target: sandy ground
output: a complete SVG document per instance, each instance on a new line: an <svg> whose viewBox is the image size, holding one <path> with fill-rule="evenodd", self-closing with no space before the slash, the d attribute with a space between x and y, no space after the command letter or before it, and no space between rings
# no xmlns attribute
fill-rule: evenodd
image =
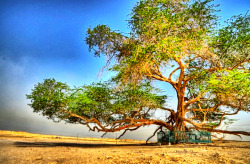
<svg viewBox="0 0 250 164"><path fill-rule="evenodd" d="M222 141L215 141L209 144L192 144L166 145L160 145L152 143L149 145L145 145L143 141L129 140L101 139L87 138L81 138L57 136L33 134L24 132L0 131L0 164L11 163L15 164L18 163L54 163L52 164L61 163L116 163L155 163L159 164L170 163L228 163L250 163L250 142Z"/></svg>

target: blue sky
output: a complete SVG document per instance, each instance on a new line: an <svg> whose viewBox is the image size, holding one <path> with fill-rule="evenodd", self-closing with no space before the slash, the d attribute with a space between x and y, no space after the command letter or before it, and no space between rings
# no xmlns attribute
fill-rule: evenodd
<svg viewBox="0 0 250 164"><path fill-rule="evenodd" d="M81 126L71 125L66 125L62 123L56 124L33 112L27 104L29 102L24 95L30 93L34 85L46 78L53 78L66 83L72 86L78 86L102 80L106 80L110 77L108 72L104 72L102 76L98 78L98 73L105 63L105 58L95 58L93 54L88 51L88 46L84 43L87 27L94 27L99 24L106 24L115 30L119 30L126 33L129 29L127 24L128 16L132 8L135 4L137 0L52 0L9 0L0 2L0 83L0 129L13 130L20 130L41 133L72 135L101 136L97 133L89 133L87 129ZM236 14L245 14L250 8L250 0L215 0L215 4L221 4L219 9L223 10L219 14L223 21ZM249 116L241 112L240 117L247 121L238 123L243 128L249 128L250 123L248 120ZM172 93L173 89L163 84L158 84L166 91ZM143 130L136 133L143 135ZM173 98L172 102L176 102Z"/></svg>

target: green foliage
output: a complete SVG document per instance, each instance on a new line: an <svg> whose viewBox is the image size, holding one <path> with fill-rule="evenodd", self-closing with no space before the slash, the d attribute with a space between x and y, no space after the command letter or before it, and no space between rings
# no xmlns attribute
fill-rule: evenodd
<svg viewBox="0 0 250 164"><path fill-rule="evenodd" d="M31 104L28 104L33 108L34 112L41 113L48 118L56 121L65 120L71 123L76 123L80 119L76 119L70 116L70 113L74 113L87 119L95 118L104 123L107 123L111 120L116 120L123 119L127 116L131 116L131 112L138 111L138 115L142 115L146 113L142 109L142 107L148 107L155 108L162 106L165 102L166 96L161 96L156 88L152 88L148 82L136 87L129 85L121 86L117 88L113 85L109 83L93 83L90 85L86 85L77 88L71 89L65 83L58 82L54 79L45 79L44 82L40 83L33 88L31 94L26 97L31 100ZM145 117L149 115L145 115L141 117ZM116 117L111 115L116 114Z"/></svg>
<svg viewBox="0 0 250 164"><path fill-rule="evenodd" d="M210 88L212 92L215 92L225 94L232 94L234 93L238 95L236 96L242 97L246 96L250 94L250 73L246 70L222 70L211 75L209 81L208 80L209 86L209 90Z"/></svg>
<svg viewBox="0 0 250 164"><path fill-rule="evenodd" d="M32 100L30 105L35 112L39 112L51 119L63 119L72 123L78 122L86 124L94 118L105 125L104 127L97 123L101 131L108 131L105 127L111 127L111 131L129 124L133 127L151 123L134 123L132 119L150 119L149 110L161 109L171 112L170 116L166 119L166 123L156 121L155 124L171 129L184 130L189 128L184 126L186 121L198 129L219 126L226 115L236 114L241 110L250 111L250 83L249 65L250 57L249 53L250 43L250 18L249 14L235 16L230 19L224 27L219 27L216 5L212 4L212 0L140 0L132 10L128 23L131 28L131 33L127 36L117 31L111 29L106 25L99 25L87 31L86 42L89 46L89 50L94 52L95 56L105 55L107 59L106 67L112 64L109 69L118 73L109 83L95 83L77 88L71 89L65 84L57 82L53 79L46 79L43 83L39 83L27 98ZM161 96L159 90L154 89L149 82L154 80L163 81L170 84L177 93L178 104L176 112L165 107L166 96ZM190 114L190 120L186 119L186 113ZM74 118L71 113L77 114ZM131 119L129 123L127 118Z"/></svg>
<svg viewBox="0 0 250 164"><path fill-rule="evenodd" d="M243 107L241 108L244 109L250 109L250 103L249 105L250 95L250 74L248 70L222 70L211 75L209 80L208 83L208 88L212 94L216 95L218 99L219 100L228 104L232 104Z"/></svg>
<svg viewBox="0 0 250 164"><path fill-rule="evenodd" d="M62 119L64 116L64 111L67 110L67 97L69 96L68 91L69 93L69 86L68 86L64 83L58 82L54 79L45 79L43 83L38 83L32 91L30 95L26 95L27 99L31 99L31 104L29 104L33 109L34 112L38 113L42 113L43 116L48 116L46 117L55 121Z"/></svg>
<svg viewBox="0 0 250 164"><path fill-rule="evenodd" d="M105 53L110 54L116 53L117 49L119 49L121 42L124 37L121 34L111 30L108 26L104 25L99 25L92 29L92 31L89 27L88 32L87 30L88 35L86 38L86 42L89 46L89 50L93 49L95 50L95 54L96 56L100 56L101 53Z"/></svg>
<svg viewBox="0 0 250 164"><path fill-rule="evenodd" d="M112 51L104 50L105 45L100 43L91 44L88 40L92 38L93 32L97 36L102 35L103 31L99 32L96 28L88 30L87 38L87 42L90 46L90 50L97 52L92 46L99 46L102 54L108 56L108 62L114 58L117 62L110 70L117 71L117 75L113 80L119 80L123 83L131 83L139 84L146 79L149 80L158 80L170 83L175 89L178 95L185 94L189 99L193 99L202 94L202 99L199 99L188 105L182 110L193 109L211 109L220 103L223 107L218 106L216 110L208 112L191 112L196 116L196 120L201 120L206 115L208 121L212 122L217 120L224 116L222 111L226 107L233 110L239 109L249 111L249 61L250 19L249 15L242 15L234 16L228 21L226 26L220 28L218 22L218 16L215 14L217 5L212 4L212 0L197 1L181 0L174 1L168 0L141 0L136 4L131 13L131 17L128 23L132 30L130 37L120 37L119 44L116 36L114 37L115 41L106 37L102 37L102 41L111 46ZM106 34L110 36L110 30L107 26ZM168 77L164 72L173 72ZM180 97L178 97L179 104L184 100ZM178 85L174 82L182 81ZM176 69L179 71L174 71L170 69ZM122 36L118 32L117 35ZM173 74L178 75L172 77Z"/></svg>
<svg viewBox="0 0 250 164"><path fill-rule="evenodd" d="M202 54L209 38L209 34L212 28L216 23L217 17L214 13L216 10L214 9L215 5L209 3L212 0L200 1L195 1L193 4L188 1L177 1L147 0L137 2L137 5L133 8L129 22L129 24L132 30L130 37L121 36L121 34L114 31L111 32L110 28L105 25L99 25L91 30L88 28L86 42L95 53L100 55L100 53L104 54L108 56L108 63L112 58L117 59L119 65L115 65L113 69L119 72L123 81L134 82L138 82L146 77L148 73L157 71L164 66L171 64L174 59L182 57L187 61L194 57L193 54ZM94 49L95 45L99 50Z"/></svg>
<svg viewBox="0 0 250 164"><path fill-rule="evenodd" d="M85 86L73 89L72 89L70 97L68 97L68 110L74 113L88 118L95 117L97 118L105 112L109 111L110 107L110 102L112 99L111 94L110 96L111 90L107 84L103 83L94 83L90 85L85 85Z"/></svg>
<svg viewBox="0 0 250 164"><path fill-rule="evenodd" d="M220 58L221 64L220 62L221 67L226 68L232 68L238 64L244 61L246 61L250 59L249 53L250 49L250 15L236 15L238 16L234 16L226 22L227 24L228 25L221 29L220 28L217 35L213 38L212 42L212 46L213 46L216 53ZM249 65L244 65L249 68Z"/></svg>

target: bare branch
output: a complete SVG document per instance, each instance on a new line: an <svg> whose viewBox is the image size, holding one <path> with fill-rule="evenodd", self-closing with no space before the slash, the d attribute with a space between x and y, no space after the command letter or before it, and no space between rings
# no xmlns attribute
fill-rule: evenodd
<svg viewBox="0 0 250 164"><path fill-rule="evenodd" d="M219 103L221 104L218 104L212 107L213 108L201 109L194 109L194 108L187 110L190 111L202 111L211 112L216 111L216 110L218 107L223 105L223 103Z"/></svg>
<svg viewBox="0 0 250 164"><path fill-rule="evenodd" d="M148 144L148 142L151 138L155 136L156 132L161 129L162 129L162 126L158 127L154 132L153 135L149 137L146 141L146 144Z"/></svg>
<svg viewBox="0 0 250 164"><path fill-rule="evenodd" d="M165 77L159 73L155 74L157 75L151 74L146 75L148 76L157 80L158 80L170 83L173 87L175 87L177 83Z"/></svg>
<svg viewBox="0 0 250 164"><path fill-rule="evenodd" d="M101 138L105 136L107 133L106 131L101 137Z"/></svg>
<svg viewBox="0 0 250 164"><path fill-rule="evenodd" d="M243 64L247 62L250 62L250 59L246 59L248 58L245 59L231 68L230 70L236 69L238 67Z"/></svg>
<svg viewBox="0 0 250 164"><path fill-rule="evenodd" d="M80 119L86 122L81 124L88 125L89 130L93 131L97 130L98 132L102 131L107 132L114 132L119 131L124 129L128 129L132 127L139 127L147 125L153 125L151 124L159 125L165 127L170 130L174 129L173 128L172 126L167 123L163 121L150 119L135 119L129 118L117 121L114 121L109 124L114 125L113 127L107 128L102 125L101 124L97 119L93 118L89 119L85 117L77 115L78 114L74 114L70 112L69 111L70 116L72 116ZM92 128L87 124L85 123L94 123L98 125L100 127L95 126ZM122 125L122 123L130 123L128 124ZM119 126L115 126L115 124L120 124Z"/></svg>
<svg viewBox="0 0 250 164"><path fill-rule="evenodd" d="M172 115L175 115L176 114L175 111L169 108L161 107L158 108L164 110L171 112Z"/></svg>
<svg viewBox="0 0 250 164"><path fill-rule="evenodd" d="M120 139L127 131L132 131L136 130L140 128L140 126L137 127L132 129L125 129L124 132L116 139Z"/></svg>
<svg viewBox="0 0 250 164"><path fill-rule="evenodd" d="M244 135L250 136L250 132L242 131L234 131L222 130L218 129L208 128L205 126L205 127L200 124L194 122L188 119L184 118L183 118L185 121L191 124L196 128L201 130L205 130L210 132L223 133L237 135L241 134Z"/></svg>
<svg viewBox="0 0 250 164"><path fill-rule="evenodd" d="M175 69L170 73L169 78L169 80L172 80L172 76L176 71L180 69L180 67L179 67Z"/></svg>
<svg viewBox="0 0 250 164"><path fill-rule="evenodd" d="M191 104L195 102L200 100L200 98L206 93L204 92L205 93L200 93L197 97L192 99L185 103L184 107L186 108Z"/></svg>

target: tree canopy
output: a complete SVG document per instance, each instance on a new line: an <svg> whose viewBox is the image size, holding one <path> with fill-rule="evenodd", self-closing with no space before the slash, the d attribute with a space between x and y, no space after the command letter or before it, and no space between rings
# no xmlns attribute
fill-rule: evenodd
<svg viewBox="0 0 250 164"><path fill-rule="evenodd" d="M69 123L79 123L88 126L90 130L94 131L111 132L119 131L127 128L128 127L138 127L149 124L155 123L168 125L162 121L150 119L153 110L155 110L159 107L164 106L166 98L166 95L159 95L160 90L154 88L150 86L150 83L145 83L136 86L126 85L120 86L119 90L115 85L108 83L94 83L75 88L71 88L65 83L58 82L54 79L45 79L42 83L38 83L27 98L32 100L30 105L34 110L34 112L41 113L49 119L51 119L57 122L63 120ZM135 125L130 125L131 121L138 123ZM91 126L92 122L98 125L96 126ZM149 120L153 123L148 123Z"/></svg>
<svg viewBox="0 0 250 164"><path fill-rule="evenodd" d="M128 35L112 29L106 25L99 25L87 31L86 42L89 46L89 50L94 52L95 56L105 55L107 59L106 67L118 73L112 78L110 83L93 83L92 85L71 89L64 83L57 82L53 79L48 79L37 85L28 98L32 100L31 106L35 112L40 112L52 119L62 119L72 123L78 123L86 125L92 130L107 132L134 130L145 125L155 124L173 131L203 130L221 133L250 135L250 132L222 130L218 128L227 116L236 114L240 111L250 112L250 78L249 65L250 57L249 52L250 46L250 18L249 14L233 16L224 26L219 24L216 7L211 0L197 0L193 1L185 0L140 0L133 9L128 23L132 30ZM166 108L167 97L151 86L152 81L162 81L170 84L176 92L178 101L177 110ZM168 111L169 115L163 120L152 119L149 112L156 109ZM88 124L93 122L95 126Z"/></svg>

